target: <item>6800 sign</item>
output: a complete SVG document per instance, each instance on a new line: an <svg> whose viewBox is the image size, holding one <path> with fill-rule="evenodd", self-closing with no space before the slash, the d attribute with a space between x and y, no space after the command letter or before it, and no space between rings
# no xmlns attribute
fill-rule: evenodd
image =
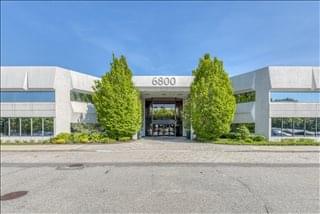
<svg viewBox="0 0 320 214"><path fill-rule="evenodd" d="M163 86L174 85L176 84L176 80L175 77L153 77L152 81L152 85L157 86Z"/></svg>

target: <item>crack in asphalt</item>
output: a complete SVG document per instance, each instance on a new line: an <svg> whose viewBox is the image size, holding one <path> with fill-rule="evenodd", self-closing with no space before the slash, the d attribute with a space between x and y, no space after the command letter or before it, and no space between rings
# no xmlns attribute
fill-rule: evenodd
<svg viewBox="0 0 320 214"><path fill-rule="evenodd" d="M217 170L215 171L222 175L223 175L239 183L246 189L247 189L248 192L253 195L253 196L256 200L261 202L263 204L263 208L264 208L267 214L271 213L270 212L269 209L265 200L251 188L248 184L243 181L238 177L231 176L226 174L222 172L220 171L222 170Z"/></svg>

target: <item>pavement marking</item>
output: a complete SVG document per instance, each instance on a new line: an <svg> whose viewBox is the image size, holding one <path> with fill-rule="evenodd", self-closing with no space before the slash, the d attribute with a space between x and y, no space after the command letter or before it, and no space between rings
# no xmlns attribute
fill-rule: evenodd
<svg viewBox="0 0 320 214"><path fill-rule="evenodd" d="M111 150L96 150L96 152L101 152L105 153L114 152Z"/></svg>

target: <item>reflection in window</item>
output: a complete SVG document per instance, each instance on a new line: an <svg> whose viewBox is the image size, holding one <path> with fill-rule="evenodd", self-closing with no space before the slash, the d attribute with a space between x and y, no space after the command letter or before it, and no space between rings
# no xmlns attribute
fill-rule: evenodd
<svg viewBox="0 0 320 214"><path fill-rule="evenodd" d="M0 91L0 98L1 102L54 102L55 100L55 95L54 91Z"/></svg>
<svg viewBox="0 0 320 214"><path fill-rule="evenodd" d="M294 136L304 136L304 118L294 118L293 121L293 126Z"/></svg>
<svg viewBox="0 0 320 214"><path fill-rule="evenodd" d="M316 132L317 136L320 136L320 117L318 118L317 119L317 134Z"/></svg>
<svg viewBox="0 0 320 214"><path fill-rule="evenodd" d="M299 137L313 137L315 136L320 137L320 118L301 118L298 117L294 118L272 118L271 127L271 135L274 136L279 136L288 137L292 136Z"/></svg>
<svg viewBox="0 0 320 214"><path fill-rule="evenodd" d="M52 136L54 132L54 127L53 118L44 118L44 136Z"/></svg>
<svg viewBox="0 0 320 214"><path fill-rule="evenodd" d="M32 118L32 131L33 129L32 135L35 136L42 136L42 118Z"/></svg>
<svg viewBox="0 0 320 214"><path fill-rule="evenodd" d="M9 127L8 118L2 118L1 116L0 121L0 136L8 136Z"/></svg>
<svg viewBox="0 0 320 214"><path fill-rule="evenodd" d="M53 136L54 134L54 118L37 118L39 117L33 118L5 118L1 117L0 120L0 136ZM9 131L9 123L10 125L10 134Z"/></svg>
<svg viewBox="0 0 320 214"><path fill-rule="evenodd" d="M169 119L174 120L176 116L175 104L153 104L152 106L152 110L153 120L171 120Z"/></svg>
<svg viewBox="0 0 320 214"><path fill-rule="evenodd" d="M271 102L293 102L312 103L320 103L320 92L271 92L270 96Z"/></svg>
<svg viewBox="0 0 320 214"><path fill-rule="evenodd" d="M31 119L29 118L21 118L21 136L30 136L31 134Z"/></svg>
<svg viewBox="0 0 320 214"><path fill-rule="evenodd" d="M293 125L292 118L283 118L282 121L282 136L293 136Z"/></svg>
<svg viewBox="0 0 320 214"><path fill-rule="evenodd" d="M10 118L10 136L19 136L20 134L20 122L19 118Z"/></svg>
<svg viewBox="0 0 320 214"><path fill-rule="evenodd" d="M282 119L280 118L272 118L272 126L271 133L272 131L271 135L274 136L281 136L282 134Z"/></svg>
<svg viewBox="0 0 320 214"><path fill-rule="evenodd" d="M316 118L306 118L305 121L305 127L306 125L305 134L307 136L315 136L316 132Z"/></svg>
<svg viewBox="0 0 320 214"><path fill-rule="evenodd" d="M92 99L92 95L88 93L84 93L76 91L70 91L70 99L71 101L84 102L89 103L93 103Z"/></svg>
<svg viewBox="0 0 320 214"><path fill-rule="evenodd" d="M248 92L237 94L234 95L236 100L236 103L240 103L253 102L255 101L255 91L252 91Z"/></svg>

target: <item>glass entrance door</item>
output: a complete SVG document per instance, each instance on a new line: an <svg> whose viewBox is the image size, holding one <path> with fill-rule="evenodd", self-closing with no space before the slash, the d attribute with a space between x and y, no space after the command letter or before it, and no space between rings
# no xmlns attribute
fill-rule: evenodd
<svg viewBox="0 0 320 214"><path fill-rule="evenodd" d="M176 106L175 104L157 103L153 103L152 106L152 136L174 136L177 134L175 133L176 121L175 112Z"/></svg>
<svg viewBox="0 0 320 214"><path fill-rule="evenodd" d="M182 106L179 101L171 100L151 100L146 102L146 113L145 117L146 125L146 136L181 136L182 132L180 129L182 129L182 124L180 116L181 112L180 112Z"/></svg>

